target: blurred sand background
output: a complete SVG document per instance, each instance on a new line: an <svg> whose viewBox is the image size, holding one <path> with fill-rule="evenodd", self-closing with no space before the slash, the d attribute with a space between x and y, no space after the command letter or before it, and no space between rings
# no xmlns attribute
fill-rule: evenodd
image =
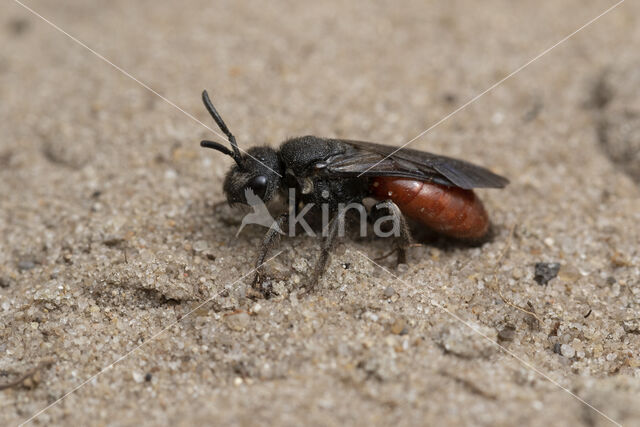
<svg viewBox="0 0 640 427"><path fill-rule="evenodd" d="M343 241L316 293L298 300L297 294L318 254L317 240L309 237L282 240L283 254L270 263L279 297L255 302L241 297L264 229L250 226L236 239L238 213L213 206L224 200L220 183L232 160L198 147L201 138L221 139L12 1L4 1L0 13L0 385L16 383L0 391L0 425L15 425L30 417L136 347L145 345L31 421L39 425L190 425L201 421L213 425L611 425L610 421L530 368L526 363L623 425L640 425L640 283L639 279L640 79L638 2L628 1L422 137L411 147L468 159L512 179L506 190L479 191L496 225L496 239L478 248L420 247L411 249L407 265L395 270L392 258L381 262L392 276L360 255L381 256L389 246L388 240ZM201 104L200 91L206 87L243 148L262 143L275 146L286 137L310 134L402 144L613 5L612 1L295 2L194 1L184 2L99 2L30 0L28 5L212 128L214 124ZM560 262L560 274L543 286L534 281L535 263ZM537 318L503 302L495 283L509 303L535 311ZM443 307L483 333L485 339L448 314ZM209 297L212 301L181 319Z"/></svg>

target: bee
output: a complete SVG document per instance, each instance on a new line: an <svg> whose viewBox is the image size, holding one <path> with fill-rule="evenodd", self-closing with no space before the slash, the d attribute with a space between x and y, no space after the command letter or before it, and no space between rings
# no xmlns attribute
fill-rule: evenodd
<svg viewBox="0 0 640 427"><path fill-rule="evenodd" d="M464 241L480 241L487 235L490 227L489 217L481 201L474 192L474 188L503 188L509 183L507 179L481 167L462 160L417 150L361 141L305 136L288 139L277 149L266 146L252 147L242 154L235 138L218 113L205 90L202 94L204 105L222 132L227 136L231 149L217 142L206 140L201 141L201 146L219 151L233 158L235 164L225 176L223 190L229 203L247 204L248 189L266 203L292 189L301 203L328 204L332 218L328 224L328 231L323 237L321 252L310 281L306 288L307 292L314 287L324 272L342 220L338 207L340 204L361 203L366 198L376 199L375 209L386 209L401 226L393 241L399 264L405 262L407 249L412 241L407 222L407 218L435 232ZM275 226L269 229L259 250L253 287L265 293L260 284L262 265L282 226L288 222L290 214L288 210L277 217Z"/></svg>

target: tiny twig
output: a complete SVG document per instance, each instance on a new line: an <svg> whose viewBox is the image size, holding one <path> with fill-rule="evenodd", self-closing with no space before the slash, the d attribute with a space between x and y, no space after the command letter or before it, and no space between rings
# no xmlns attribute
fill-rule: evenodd
<svg viewBox="0 0 640 427"><path fill-rule="evenodd" d="M16 379L4 384L0 384L0 390L8 389L19 385L29 378L30 378L43 368L49 366L54 363L52 359L47 359L39 363L33 368L22 374Z"/></svg>
<svg viewBox="0 0 640 427"><path fill-rule="evenodd" d="M398 248L395 248L382 255L378 257L374 258L374 261L380 261L386 258L387 258L397 252Z"/></svg>
<svg viewBox="0 0 640 427"><path fill-rule="evenodd" d="M510 229L508 238L504 248L497 260L493 271L494 279L494 286L503 302L507 305L512 307L533 317L542 325L543 323L539 316L534 312L509 301L503 294L499 285L497 275L497 271L500 266L503 259L507 252L509 251L515 230L516 224L514 223Z"/></svg>
<svg viewBox="0 0 640 427"><path fill-rule="evenodd" d="M479 395L491 400L495 400L498 398L496 396L484 390L479 386L473 383L471 380L464 378L442 369L438 373L443 376L451 379L460 384L474 394Z"/></svg>
<svg viewBox="0 0 640 427"><path fill-rule="evenodd" d="M375 261L379 261L384 259L392 255L397 252L399 248L396 247L390 251L379 257L375 258L372 259ZM408 247L420 247L424 246L424 244L418 243L412 243L407 246Z"/></svg>

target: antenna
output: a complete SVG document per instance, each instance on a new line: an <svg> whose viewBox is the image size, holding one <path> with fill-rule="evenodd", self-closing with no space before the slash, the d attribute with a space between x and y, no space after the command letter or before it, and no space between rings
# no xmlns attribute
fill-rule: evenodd
<svg viewBox="0 0 640 427"><path fill-rule="evenodd" d="M202 94L202 99L205 106L212 117L221 130L227 137L233 150L233 152L221 144L216 142L205 140L201 141L201 146L214 149L232 157L241 168L244 167L240 151L235 138L226 125L211 101L206 90L204 90Z"/></svg>

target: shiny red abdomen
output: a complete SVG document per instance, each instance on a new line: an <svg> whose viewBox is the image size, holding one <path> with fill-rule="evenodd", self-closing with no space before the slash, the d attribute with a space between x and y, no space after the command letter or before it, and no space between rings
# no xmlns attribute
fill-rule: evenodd
<svg viewBox="0 0 640 427"><path fill-rule="evenodd" d="M482 203L472 190L467 190L456 187L449 187L438 184L419 181L407 178L391 177L377 177L372 180L370 188L373 197L379 200L392 200L406 216L421 223L438 232L453 237L463 239L479 239L485 236L489 229L489 220L488 215Z"/></svg>

